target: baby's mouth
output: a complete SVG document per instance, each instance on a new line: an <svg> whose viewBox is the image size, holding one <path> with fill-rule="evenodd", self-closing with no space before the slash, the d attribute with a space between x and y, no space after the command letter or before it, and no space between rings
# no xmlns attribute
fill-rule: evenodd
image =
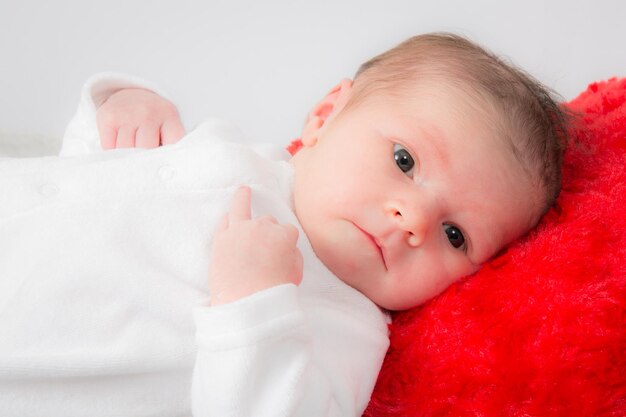
<svg viewBox="0 0 626 417"><path fill-rule="evenodd" d="M358 225L354 224L366 237L375 247L379 254L383 264L386 270L388 269L387 266L385 258L383 249L379 244L377 239L360 227Z"/></svg>

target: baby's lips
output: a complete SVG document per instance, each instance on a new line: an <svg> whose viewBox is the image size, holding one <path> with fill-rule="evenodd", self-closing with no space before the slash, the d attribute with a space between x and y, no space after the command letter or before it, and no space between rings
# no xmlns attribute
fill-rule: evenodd
<svg viewBox="0 0 626 417"><path fill-rule="evenodd" d="M387 268L387 262L385 257L385 253L384 246L382 245L380 240L369 233L359 226L355 224L355 227L361 231L365 236L366 238L372 242L373 246L375 246L380 255L383 264L386 270Z"/></svg>

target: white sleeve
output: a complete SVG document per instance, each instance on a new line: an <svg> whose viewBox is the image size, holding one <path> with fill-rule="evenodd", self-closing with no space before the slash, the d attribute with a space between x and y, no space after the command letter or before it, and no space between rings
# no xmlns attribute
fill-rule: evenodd
<svg viewBox="0 0 626 417"><path fill-rule="evenodd" d="M102 150L99 137L96 120L96 111L110 96L120 90L127 88L141 88L150 90L166 98L166 94L153 84L140 78L112 72L94 74L84 83L77 111L66 128L59 156L71 156L96 152Z"/></svg>
<svg viewBox="0 0 626 417"><path fill-rule="evenodd" d="M240 417L247 416L264 417L325 416L344 417L361 416L368 402L388 345L387 334L366 325L346 312L334 313L323 307L312 314L304 310L298 297L298 287L290 283L265 290L230 304L214 307L200 307L195 311L198 351L193 375L192 398L193 417L222 416Z"/></svg>

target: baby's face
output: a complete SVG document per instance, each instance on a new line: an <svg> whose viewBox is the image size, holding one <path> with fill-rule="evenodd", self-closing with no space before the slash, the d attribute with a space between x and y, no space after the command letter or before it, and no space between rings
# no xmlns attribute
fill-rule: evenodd
<svg viewBox="0 0 626 417"><path fill-rule="evenodd" d="M380 95L370 96L362 103L340 112L352 92L351 84L344 83L340 91L319 108L319 119L303 131L304 148L292 159L295 169L294 198L297 216L317 255L333 273L383 308L397 310L413 307L435 296L456 280L475 271L506 244L528 231L537 222L539 191L531 186L524 171L502 139L492 133L485 115L472 106L457 92L423 86L410 99Z"/></svg>

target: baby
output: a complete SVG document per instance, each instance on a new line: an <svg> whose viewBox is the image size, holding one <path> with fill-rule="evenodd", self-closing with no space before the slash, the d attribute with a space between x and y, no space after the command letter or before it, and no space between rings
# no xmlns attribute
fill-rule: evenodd
<svg viewBox="0 0 626 417"><path fill-rule="evenodd" d="M12 415L106 415L283 416L360 416L365 409L388 344L385 311L411 308L425 302L462 277L471 274L506 245L531 230L558 195L565 118L542 85L466 40L448 33L416 36L362 65L354 80L342 80L311 110L301 135L302 146L291 159L271 147L248 147L223 141L233 130L212 121L185 135L174 106L143 81L124 78L97 78L85 87L82 104L64 139L63 153L74 157L29 161L4 160L0 165L4 201L12 202L0 214L1 276L22 277L2 285L0 326L8 337L0 344L0 408ZM18 193L34 183L48 200L65 193L63 203L48 204ZM147 153L132 150L76 155L100 148L159 147ZM14 237L25 215L36 231ZM42 277L60 270L63 276L48 284ZM27 263L21 245L37 255ZM50 177L69 187L63 188L46 182ZM29 288L43 295L30 300ZM79 318L72 312L75 304L81 305ZM63 225L51 230L51 219ZM152 186L155 171L161 182ZM25 300L38 306L28 310Z"/></svg>

